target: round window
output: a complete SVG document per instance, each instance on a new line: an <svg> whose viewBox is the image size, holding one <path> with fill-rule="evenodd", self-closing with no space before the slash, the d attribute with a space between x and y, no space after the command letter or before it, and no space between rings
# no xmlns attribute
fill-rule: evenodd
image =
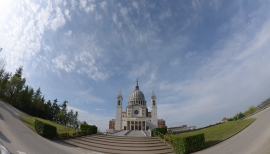
<svg viewBox="0 0 270 154"><path fill-rule="evenodd" d="M136 115L140 112L137 110L135 110L134 113Z"/></svg>

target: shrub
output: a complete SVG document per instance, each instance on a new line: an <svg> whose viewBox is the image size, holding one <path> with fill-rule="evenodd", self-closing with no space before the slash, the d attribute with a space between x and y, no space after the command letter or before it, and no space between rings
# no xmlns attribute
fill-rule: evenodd
<svg viewBox="0 0 270 154"><path fill-rule="evenodd" d="M65 138L70 134L68 133L64 132L66 133L59 133L58 136L60 138Z"/></svg>
<svg viewBox="0 0 270 154"><path fill-rule="evenodd" d="M157 137L158 133L157 132L161 133L165 135L167 132L167 128L154 128L152 132L154 137Z"/></svg>
<svg viewBox="0 0 270 154"><path fill-rule="evenodd" d="M170 133L167 133L165 137L165 140L169 142L171 144L173 144L174 134Z"/></svg>
<svg viewBox="0 0 270 154"><path fill-rule="evenodd" d="M89 134L96 134L97 132L97 127L95 125L81 124L81 126L80 127L83 132L87 132Z"/></svg>
<svg viewBox="0 0 270 154"><path fill-rule="evenodd" d="M58 136L57 132L57 128L56 127L40 121L39 120L35 120L35 130L36 130L38 134L42 135L44 137L49 138L53 138Z"/></svg>
<svg viewBox="0 0 270 154"><path fill-rule="evenodd" d="M189 136L174 138L173 146L174 152L178 154L185 154L197 151L203 149L205 145L205 141L204 134L196 134L198 135Z"/></svg>

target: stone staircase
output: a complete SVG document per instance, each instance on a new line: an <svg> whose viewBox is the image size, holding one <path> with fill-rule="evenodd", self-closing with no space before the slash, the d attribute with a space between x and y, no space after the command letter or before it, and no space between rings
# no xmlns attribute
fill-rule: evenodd
<svg viewBox="0 0 270 154"><path fill-rule="evenodd" d="M140 137L120 136L104 135L100 135L94 134L96 135L91 135L80 137L61 140L69 144L94 151L102 153L113 154L172 154L174 153L172 149L165 145L163 142L156 138L152 137Z"/></svg>

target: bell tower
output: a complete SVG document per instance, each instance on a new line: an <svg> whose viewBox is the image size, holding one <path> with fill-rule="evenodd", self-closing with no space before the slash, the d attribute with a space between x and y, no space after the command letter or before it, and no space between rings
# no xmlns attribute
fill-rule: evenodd
<svg viewBox="0 0 270 154"><path fill-rule="evenodd" d="M122 103L123 99L121 90L120 89L118 96L117 95L116 109L116 113L115 126L115 130L121 130L122 128Z"/></svg>
<svg viewBox="0 0 270 154"><path fill-rule="evenodd" d="M151 129L159 127L158 126L157 113L157 109L156 96L154 92L154 90L152 90L151 103L152 107L151 114L151 121L152 125Z"/></svg>

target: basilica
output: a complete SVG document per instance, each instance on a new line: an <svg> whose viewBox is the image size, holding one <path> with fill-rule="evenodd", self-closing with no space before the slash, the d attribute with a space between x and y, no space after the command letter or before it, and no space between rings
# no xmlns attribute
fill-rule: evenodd
<svg viewBox="0 0 270 154"><path fill-rule="evenodd" d="M125 109L125 111L122 111L122 103L123 99L121 89L117 97L116 106L116 118L109 121L109 129L112 130L151 130L158 127L161 128L166 127L165 120L161 119L158 119L157 114L157 107L156 96L153 90L152 93L150 100L151 102L151 112L149 112L147 106L147 102L142 91L140 91L138 84L138 79L136 83L135 89L130 95L130 97L128 101L128 105Z"/></svg>

